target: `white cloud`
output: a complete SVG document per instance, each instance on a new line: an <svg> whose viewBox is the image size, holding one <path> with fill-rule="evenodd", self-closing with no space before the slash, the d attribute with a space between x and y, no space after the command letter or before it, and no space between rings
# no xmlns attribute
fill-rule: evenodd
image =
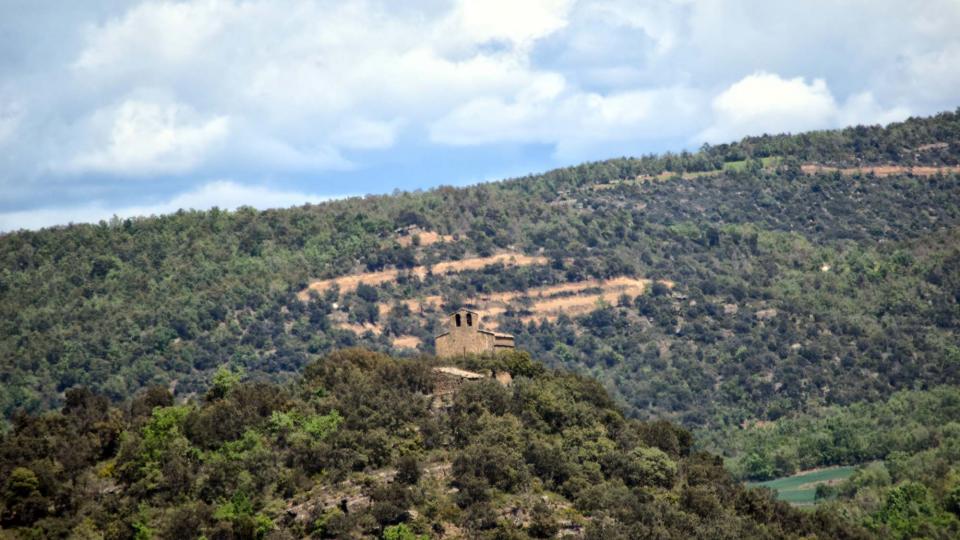
<svg viewBox="0 0 960 540"><path fill-rule="evenodd" d="M184 2L146 2L87 30L86 41L72 68L73 76L101 92L155 86L200 111L218 110L212 114L219 123L222 114L245 128L225 135L226 121L209 126L225 138L226 152L279 167L312 165L316 170L349 167L340 150L386 149L395 146L404 126L423 126L459 104L482 95L507 96L522 91L542 76L528 64L531 44L565 26L570 0L465 0L440 9L401 8L374 0L348 3L296 0L265 1L197 0ZM138 167L146 174L201 169L201 152L163 163L176 163L165 169L148 156L129 156L128 149L112 147L72 161L74 169L114 169L137 175Z"/></svg>
<svg viewBox="0 0 960 540"><path fill-rule="evenodd" d="M803 8L750 0L668 0L641 3L618 0L461 0L448 4L398 4L377 0L344 3L320 0L191 0L182 2L148 1L88 29L86 41L74 64L74 74L100 90L160 84L181 101L211 116L225 115L246 128L230 134L226 152L282 168L289 163L318 169L351 166L340 154L345 150L385 150L401 144L407 131L428 133L432 142L462 146L530 142L556 145L558 158L578 156L570 148L603 148L604 143L635 137L639 146L651 134L647 124L657 123L673 136L717 140L756 131L777 131L827 127L855 114L836 104L833 75L864 72L863 64L897 57L888 33L896 26L913 36L916 80L943 79L960 72L945 56L921 43L954 39L929 8L908 0L882 8L863 0L845 8L824 0ZM868 94L873 117L894 117L905 105L868 87L843 81L845 101ZM537 46L551 39L561 58L576 56L573 65L538 66ZM697 126L689 114L711 109L710 92L729 86L712 104L714 118ZM773 74L803 72L815 57L827 70L811 79ZM736 83L729 78L752 62L762 70ZM271 141L261 157L252 139ZM857 52L857 57L840 60L834 49ZM911 25L896 21L893 12L900 12ZM829 52L817 53L817 39ZM797 56L798 45L810 50ZM954 8L946 18L960 16Z"/></svg>
<svg viewBox="0 0 960 540"><path fill-rule="evenodd" d="M482 43L490 41L503 40L517 44L526 45L535 40L554 32L567 24L567 15L573 2L569 0L461 0L448 20L449 28L473 43Z"/></svg>
<svg viewBox="0 0 960 540"><path fill-rule="evenodd" d="M119 105L94 113L92 123L108 126L101 140L94 142L98 145L93 149L71 158L65 168L82 172L88 171L132 175L163 173L178 173L190 170L201 162L211 148L227 136L229 129L228 119L223 115L199 121L191 108L178 104L160 104L127 99Z"/></svg>
<svg viewBox="0 0 960 540"><path fill-rule="evenodd" d="M701 137L705 140L712 142L734 139L747 134L776 133L819 128L827 124L832 116L836 114L836 104L823 79L817 79L808 84L802 78L782 79L778 75L760 72L748 76L735 83L713 99L712 106L715 116L715 124L702 133Z"/></svg>
<svg viewBox="0 0 960 540"><path fill-rule="evenodd" d="M563 159L583 159L599 146L608 146L612 143L674 137L685 132L698 111L699 95L683 87L642 91L617 92L605 95L571 90L561 78L545 77L521 92L511 101L493 98L482 98L470 101L432 124L430 133L433 141L454 145L492 144L506 142L555 144L557 156Z"/></svg>
<svg viewBox="0 0 960 540"><path fill-rule="evenodd" d="M207 183L195 189L175 196L167 200L144 205L112 206L99 201L77 206L13 211L0 213L0 231L9 231L21 229L34 229L66 223L93 223L116 216L121 218L167 214L183 209L207 210L215 206L224 209L235 209L241 206L251 206L258 209L279 208L325 201L335 197L294 191L278 190L262 186L249 186L226 180L220 180Z"/></svg>
<svg viewBox="0 0 960 540"><path fill-rule="evenodd" d="M74 67L81 70L97 70L120 67L136 70L153 70L163 66L175 66L191 60L223 30L223 17L227 11L233 11L232 3L218 0L201 0L192 2L145 2L135 6L120 17L114 18L105 24L87 28L88 39L86 46L74 63Z"/></svg>
<svg viewBox="0 0 960 540"><path fill-rule="evenodd" d="M401 123L398 119L392 122L368 120L362 118L349 120L345 125L335 131L333 138L345 147L361 149L368 149L387 148L393 145L397 131Z"/></svg>
<svg viewBox="0 0 960 540"><path fill-rule="evenodd" d="M695 137L696 141L719 142L737 139L743 136L753 134L795 132L861 123L887 123L905 118L909 112L902 108L882 110L869 92L853 96L842 106L838 104L824 80L816 79L808 83L801 77L786 79L771 73L759 72L747 76L733 84L712 100L714 123Z"/></svg>
<svg viewBox="0 0 960 540"><path fill-rule="evenodd" d="M903 120L910 116L911 112L908 108L900 106L889 108L884 108L879 105L871 92L864 92L849 97L842 107L837 111L837 115L831 127L841 127L861 124L866 125L886 125L890 123Z"/></svg>

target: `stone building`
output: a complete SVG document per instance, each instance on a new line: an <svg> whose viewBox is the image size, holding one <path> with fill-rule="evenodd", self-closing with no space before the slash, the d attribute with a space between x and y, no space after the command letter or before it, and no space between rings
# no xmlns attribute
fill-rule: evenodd
<svg viewBox="0 0 960 540"><path fill-rule="evenodd" d="M448 331L435 337L435 349L438 357L451 357L469 354L484 354L514 348L514 337L509 334L498 333L480 329L480 316L477 312L461 309L449 315L448 322Z"/></svg>

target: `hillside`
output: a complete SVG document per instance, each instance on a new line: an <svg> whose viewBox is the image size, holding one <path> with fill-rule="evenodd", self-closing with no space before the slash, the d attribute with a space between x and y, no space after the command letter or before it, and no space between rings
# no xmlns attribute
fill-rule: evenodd
<svg viewBox="0 0 960 540"><path fill-rule="evenodd" d="M517 344L549 364L597 376L634 418L672 418L693 428L714 430L760 420L775 420L787 412L882 399L899 389L960 382L958 261L960 114L946 113L892 125L793 135L754 137L689 153L610 160L497 183L352 199L278 211L195 212L13 233L0 237L0 383L0 404L7 419L15 410L40 411L62 405L66 389L82 384L119 401L148 385L167 385L179 399L204 393L214 369L225 364L278 381L288 380L312 360L337 348L358 345L395 354L429 353L444 312L465 304L487 310L486 322L517 337Z"/></svg>
<svg viewBox="0 0 960 540"><path fill-rule="evenodd" d="M17 416L13 432L0 440L0 477L7 479L0 503L0 535L41 538L359 538L545 538L560 534L586 538L869 538L867 529L830 511L803 512L773 500L770 492L746 489L724 471L718 458L691 450L690 433L670 423L627 420L596 381L547 370L520 352L461 365L510 371L514 381L507 387L488 379L464 384L446 408L431 407L431 394L437 390L431 359L403 360L358 350L334 353L308 366L301 381L285 386L239 381L238 375L222 369L205 397L179 405L165 388L153 387L118 407L84 389L69 390L64 409L37 417Z"/></svg>

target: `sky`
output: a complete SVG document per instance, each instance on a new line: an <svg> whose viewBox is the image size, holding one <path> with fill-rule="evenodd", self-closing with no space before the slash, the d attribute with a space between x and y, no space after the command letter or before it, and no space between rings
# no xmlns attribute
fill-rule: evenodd
<svg viewBox="0 0 960 540"><path fill-rule="evenodd" d="M0 231L172 212L182 208L284 207L341 197L499 180L592 160L698 148L704 143L730 142L749 134L795 132L860 124L883 124L960 107L960 0L467 0L343 1L285 0L85 1L0 0Z"/></svg>

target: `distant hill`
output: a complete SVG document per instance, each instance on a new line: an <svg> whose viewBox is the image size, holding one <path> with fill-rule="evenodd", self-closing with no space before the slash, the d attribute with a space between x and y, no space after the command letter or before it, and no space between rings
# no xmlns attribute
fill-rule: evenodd
<svg viewBox="0 0 960 540"><path fill-rule="evenodd" d="M548 363L597 376L634 417L671 417L690 427L711 429L776 418L791 411L880 399L900 389L960 380L958 241L960 114L946 113L888 126L747 138L738 143L704 147L698 152L609 160L497 183L354 199L268 212L215 210L13 233L0 236L0 405L6 418L17 409L40 411L63 404L65 390L80 384L121 401L146 385L166 385L180 398L205 392L214 369L227 364L278 382L298 373L310 361L337 348L358 345L402 355L429 352L445 311L465 305L485 311L485 322L517 337L517 344Z"/></svg>

